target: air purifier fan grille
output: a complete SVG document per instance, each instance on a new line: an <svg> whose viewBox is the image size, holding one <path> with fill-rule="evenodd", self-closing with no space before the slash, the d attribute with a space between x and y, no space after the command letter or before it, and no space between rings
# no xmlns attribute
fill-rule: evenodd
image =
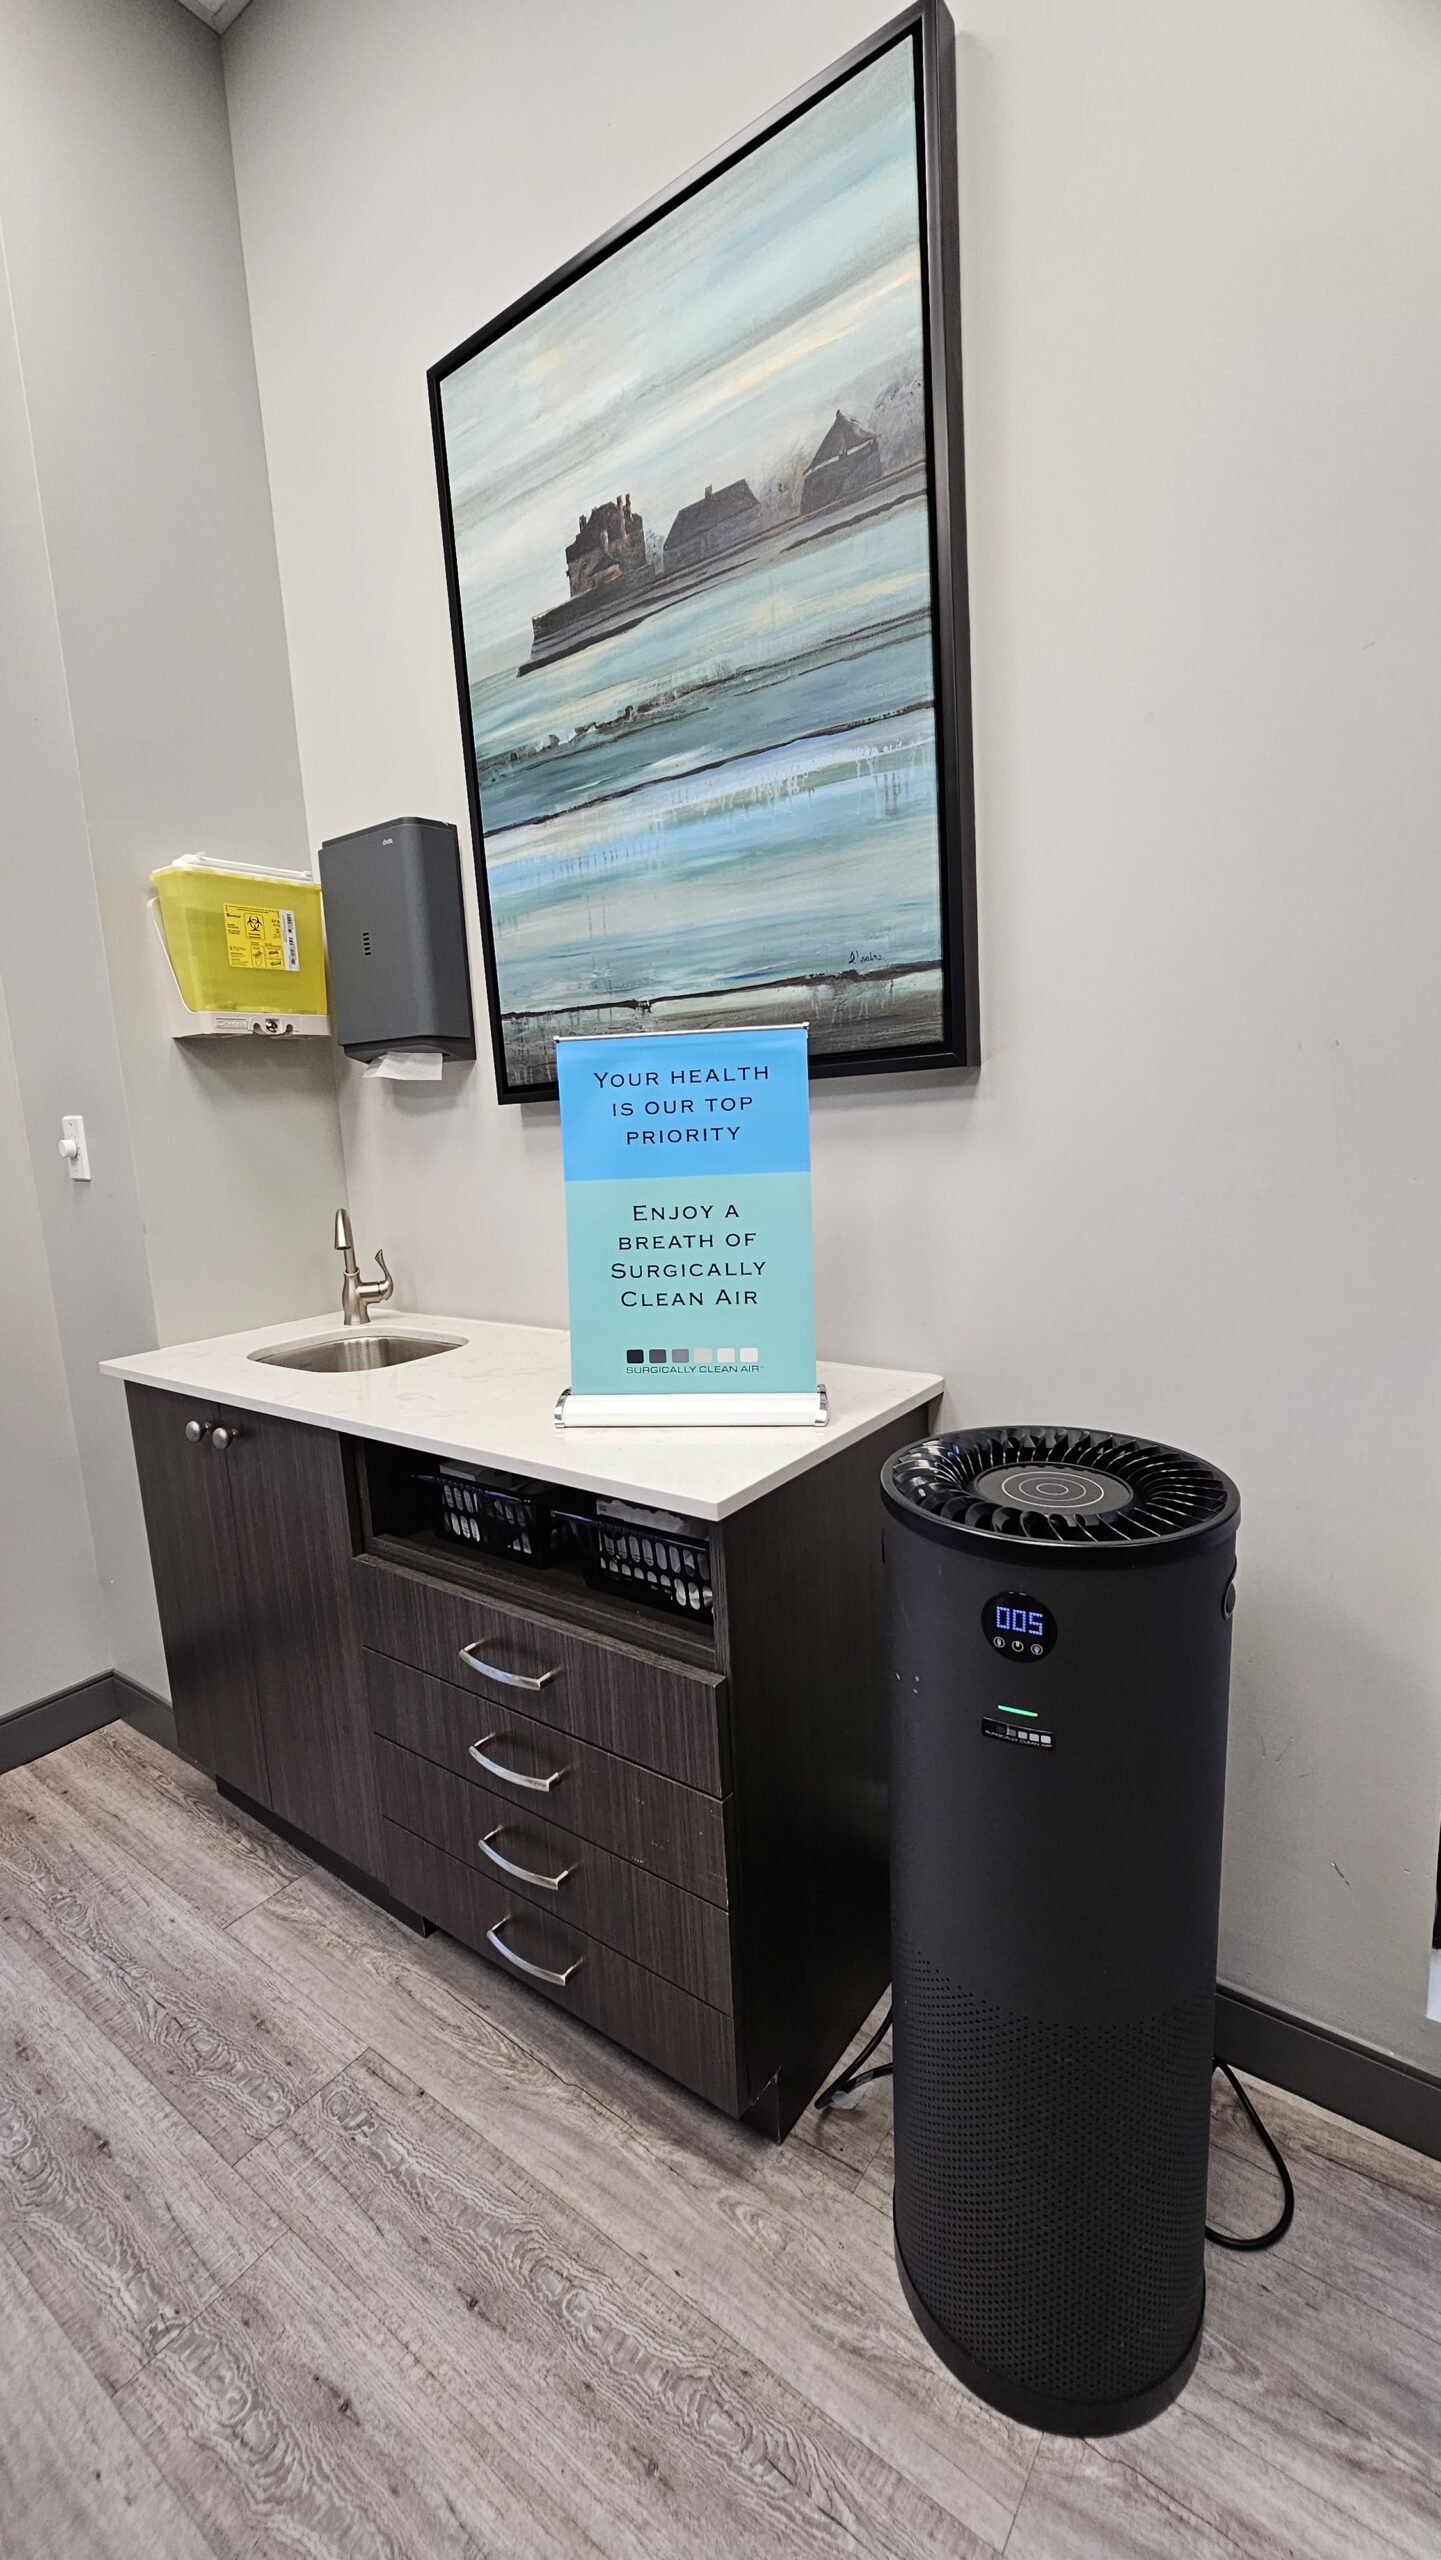
<svg viewBox="0 0 1441 2560"><path fill-rule="evenodd" d="M1214 1999L1210 1985L1150 2020L1086 2026L1021 2017L952 1983L921 1951L898 1940L895 1952L897 2108L897 2237L910 2278L956 2345L978 2365L1034 2390L1075 2402L1109 2402L1151 2385L1184 2357L1202 2315L1202 2283L1196 2237L1205 2213Z"/></svg>
<svg viewBox="0 0 1441 2560"><path fill-rule="evenodd" d="M1237 1507L1236 1491L1225 1476L1193 1455L1164 1445L1081 1429L1015 1427L937 1436L913 1445L886 1462L882 1484L894 1501L940 1525L1014 1545L1079 1548L1151 1546L1195 1534L1226 1519Z"/></svg>

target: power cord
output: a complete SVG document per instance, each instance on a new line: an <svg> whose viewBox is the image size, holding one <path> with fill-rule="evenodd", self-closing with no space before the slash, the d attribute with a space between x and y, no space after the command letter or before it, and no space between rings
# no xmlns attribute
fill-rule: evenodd
<svg viewBox="0 0 1441 2560"><path fill-rule="evenodd" d="M892 2074L893 2064L887 2063L868 2069L863 2068L891 2028L893 2012L889 2006L881 2023L853 2062L816 2097L813 2103L817 2111L844 2110L853 2106L863 2084Z"/></svg>
<svg viewBox="0 0 1441 2560"><path fill-rule="evenodd" d="M1205 2237L1215 2245L1235 2251L1254 2252L1270 2248L1284 2238L1294 2219L1295 2200L1293 2183L1283 2155L1230 2065L1217 2058L1212 2067L1224 2076L1269 2157L1280 2182L1283 2200L1281 2213L1274 2224L1258 2235L1232 2235L1205 2225ZM892 2063L865 2068L892 2025L892 2011L889 2007L878 2028L850 2065L820 2092L813 2102L816 2111L846 2110L855 2104L863 2085L893 2074Z"/></svg>
<svg viewBox="0 0 1441 2560"><path fill-rule="evenodd" d="M1221 2071L1269 2157L1280 2182L1283 2202L1280 2215L1270 2228L1258 2235L1231 2235L1206 2226L1206 2238L1214 2244L1234 2251L1253 2252L1267 2249L1277 2244L1292 2226L1295 2202L1293 2183L1286 2163L1278 2146L1230 2065L1218 2059L1212 2067Z"/></svg>

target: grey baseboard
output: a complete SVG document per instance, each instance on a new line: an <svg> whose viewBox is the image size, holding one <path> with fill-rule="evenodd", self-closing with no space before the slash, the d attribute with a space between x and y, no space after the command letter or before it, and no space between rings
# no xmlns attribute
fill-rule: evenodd
<svg viewBox="0 0 1441 2560"><path fill-rule="evenodd" d="M169 1703L118 1672L114 1677L120 1703L117 1711L129 1725L179 1757L187 1756L181 1751L173 1711Z"/></svg>
<svg viewBox="0 0 1441 2560"><path fill-rule="evenodd" d="M168 1704L123 1674L109 1670L91 1680L41 1699L0 1721L0 1773L32 1763L121 1718L172 1751L179 1753L174 1716Z"/></svg>
<svg viewBox="0 0 1441 2560"><path fill-rule="evenodd" d="M24 1766L115 1720L121 1709L117 1700L115 1675L108 1671L88 1681L39 1700L0 1721L0 1773Z"/></svg>
<svg viewBox="0 0 1441 2560"><path fill-rule="evenodd" d="M1225 1988L1218 1990L1215 2033L1218 2058L1431 2157L1441 2159L1441 2079Z"/></svg>

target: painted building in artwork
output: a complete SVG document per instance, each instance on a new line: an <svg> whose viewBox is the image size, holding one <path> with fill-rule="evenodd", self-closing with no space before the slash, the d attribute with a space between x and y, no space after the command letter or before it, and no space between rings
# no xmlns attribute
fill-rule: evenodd
<svg viewBox="0 0 1441 2560"><path fill-rule="evenodd" d="M680 508L664 544L664 567L668 574L712 560L747 539L759 529L761 509L748 483L742 478L718 490L707 484L703 498Z"/></svg>
<svg viewBox="0 0 1441 2560"><path fill-rule="evenodd" d="M855 497L876 482L881 472L879 440L838 409L833 423L819 445L803 478L800 513L805 516Z"/></svg>
<svg viewBox="0 0 1441 2560"><path fill-rule="evenodd" d="M879 437L839 408L802 475L798 513L789 514L786 501L772 501L767 515L747 479L706 487L702 496L679 509L663 542L648 553L644 521L625 492L579 516L575 535L565 544L566 598L532 616L532 646L520 673L576 650L592 647L705 585L707 581L758 560L767 549L821 536L831 529L817 519L842 506L852 515L896 501L903 473L883 471ZM784 478L788 493L795 491L794 462Z"/></svg>
<svg viewBox="0 0 1441 2560"><path fill-rule="evenodd" d="M577 535L567 546L565 556L570 598L575 599L609 589L626 579L628 573L645 569L646 557L643 519L632 510L629 492L580 516Z"/></svg>
<svg viewBox="0 0 1441 2560"><path fill-rule="evenodd" d="M595 633L607 626L611 613L651 581L654 572L647 558L644 525L626 493L579 516L577 535L564 547L568 592L566 600L532 617L532 665L562 649L583 644L585 632Z"/></svg>

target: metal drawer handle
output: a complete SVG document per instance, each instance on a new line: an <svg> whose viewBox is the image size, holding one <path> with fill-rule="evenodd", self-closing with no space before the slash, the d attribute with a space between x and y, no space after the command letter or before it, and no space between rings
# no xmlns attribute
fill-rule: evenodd
<svg viewBox="0 0 1441 2560"><path fill-rule="evenodd" d="M473 1641L460 1649L458 1660L472 1673L492 1680L501 1685L536 1693L559 1676L558 1670L548 1669L536 1675L528 1675L503 1668L487 1661L479 1654Z"/></svg>
<svg viewBox="0 0 1441 2560"><path fill-rule="evenodd" d="M500 1836L503 1826L494 1827L491 1833L481 1836L476 1845L493 1865L518 1881L553 1892L558 1891L575 1871L573 1867L567 1867L553 1875L546 1875L529 1869L509 1860L492 1845Z"/></svg>
<svg viewBox="0 0 1441 2560"><path fill-rule="evenodd" d="M556 1987L565 1987L585 1959L578 1957L561 1971L539 1965L525 1958L505 1943L500 1936L499 1931L508 1925L515 1915L509 1912L486 1933L486 1943L513 1967L528 1976Z"/></svg>
<svg viewBox="0 0 1441 2560"><path fill-rule="evenodd" d="M502 1737L492 1732L468 1746L468 1756L487 1773L507 1783L537 1792L550 1792L566 1774L564 1766L545 1777L533 1776L508 1767L486 1756L487 1748Z"/></svg>

